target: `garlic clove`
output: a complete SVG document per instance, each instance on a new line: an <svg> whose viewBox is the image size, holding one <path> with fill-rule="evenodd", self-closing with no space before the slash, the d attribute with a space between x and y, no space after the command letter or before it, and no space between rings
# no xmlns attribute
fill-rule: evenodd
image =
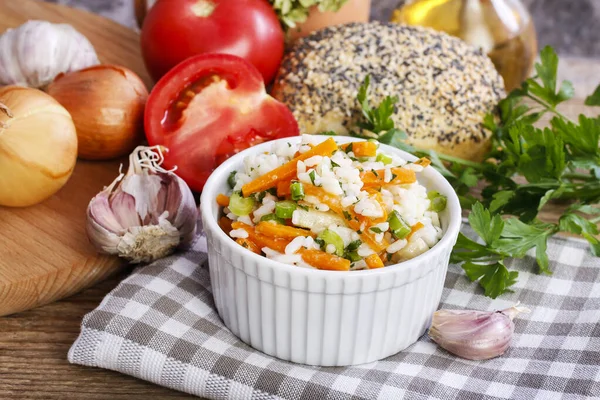
<svg viewBox="0 0 600 400"><path fill-rule="evenodd" d="M527 308L514 306L505 310L492 312L488 312L469 310L439 310L434 313L429 335L439 346L456 355L471 360L483 360L493 358L503 354L508 348L514 332L513 318L520 313L529 312Z"/></svg>
<svg viewBox="0 0 600 400"><path fill-rule="evenodd" d="M171 192L180 194L177 196L173 195L168 197L166 205L166 210L170 211L176 209L173 215L173 222L174 226L178 226L182 237L182 242L187 243L191 243L196 233L198 212L192 192L188 188L186 183L182 179L178 178L173 182L177 185L177 189ZM178 197L181 200L177 201Z"/></svg>
<svg viewBox="0 0 600 400"><path fill-rule="evenodd" d="M158 194L162 186L161 184L162 180L160 176L156 175L152 175L142 172L143 173L129 175L125 177L121 186L122 191L131 195L135 200L135 210L139 215L141 219L144 223L148 223L150 220L149 216L153 210L158 210Z"/></svg>
<svg viewBox="0 0 600 400"><path fill-rule="evenodd" d="M88 223L87 230L90 240L100 252L118 255L133 263L150 262L170 254L178 247L182 247L191 243L195 235L198 213L193 195L186 183L171 171L167 171L161 168L163 148L158 146L152 147L139 146L130 156L130 164L127 174L118 176L112 184L92 199L88 207Z"/></svg>
<svg viewBox="0 0 600 400"><path fill-rule="evenodd" d="M92 219L97 224L106 230L118 234L125 233L125 228L120 223L113 213L109 200L109 192L105 191L101 192L92 199L88 207L88 217Z"/></svg>
<svg viewBox="0 0 600 400"><path fill-rule="evenodd" d="M96 220L92 215L92 206L88 206L87 217L86 232L90 241L96 248L99 251L106 254L117 254L117 248L120 241L120 235L106 228L96 221Z"/></svg>
<svg viewBox="0 0 600 400"><path fill-rule="evenodd" d="M135 199L130 195L124 192L119 191L115 192L110 201L110 207L115 218L124 229L141 225L141 221L137 212L135 212Z"/></svg>

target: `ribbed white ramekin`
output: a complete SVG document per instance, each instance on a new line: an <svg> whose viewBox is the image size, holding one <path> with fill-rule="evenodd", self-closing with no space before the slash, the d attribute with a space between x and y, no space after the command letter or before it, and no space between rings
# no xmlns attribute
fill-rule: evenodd
<svg viewBox="0 0 600 400"><path fill-rule="evenodd" d="M375 270L345 272L314 270L279 263L257 255L237 244L222 231L218 225L219 208L215 200L217 195L229 191L227 179L231 171L241 169L246 155L269 151L273 141L248 149L232 157L215 170L206 183L201 198L202 219L208 242L209 266L214 298L218 312L227 327L242 340L254 348L272 356L299 363L324 366L341 366L371 362L395 354L415 342L425 331L440 300L451 250L456 241L461 221L461 211L458 198L450 184L431 167L418 174L419 181L431 190L436 190L448 197L447 208L440 216L444 232L443 238L429 251L407 262ZM409 160L415 160L413 156L389 146L381 145L381 149L390 154L397 154ZM340 136L335 140L341 143L358 140ZM280 140L297 141L301 138L287 138Z"/></svg>

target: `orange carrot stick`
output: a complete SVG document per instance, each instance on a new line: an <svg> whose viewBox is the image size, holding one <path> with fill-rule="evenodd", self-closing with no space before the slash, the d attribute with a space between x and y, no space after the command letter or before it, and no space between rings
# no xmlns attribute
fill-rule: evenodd
<svg viewBox="0 0 600 400"><path fill-rule="evenodd" d="M376 187L385 185L404 184L408 184L416 182L416 176L415 171L407 168L392 168L391 171L393 175L393 179L389 183L384 182L385 170L376 170L374 173L372 170L361 172L361 179L363 182L365 188L372 187Z"/></svg>
<svg viewBox="0 0 600 400"><path fill-rule="evenodd" d="M258 246L258 245L248 238L239 238L235 240L237 241L236 242L242 246L255 253L260 255L261 254L261 250Z"/></svg>
<svg viewBox="0 0 600 400"><path fill-rule="evenodd" d="M380 268L384 267L384 264L378 254L372 254L365 258L365 261L369 269L373 269Z"/></svg>
<svg viewBox="0 0 600 400"><path fill-rule="evenodd" d="M284 180L286 181L281 181L277 183L277 196L281 198L282 197L287 197L291 195L291 180Z"/></svg>
<svg viewBox="0 0 600 400"><path fill-rule="evenodd" d="M308 249L304 249L299 251L302 257L305 262L318 269L324 270L347 271L349 270L351 262L348 260L341 257L318 250Z"/></svg>
<svg viewBox="0 0 600 400"><path fill-rule="evenodd" d="M352 150L356 157L372 157L376 156L377 148L377 144L373 142L367 141L360 142L354 142L345 144L340 146L342 150L346 151L348 147L352 144Z"/></svg>
<svg viewBox="0 0 600 400"><path fill-rule="evenodd" d="M346 220L349 226L356 231L360 231L361 226L364 219L360 216L356 215L352 209L344 210L338 196L332 195L328 193L323 189L309 184L305 184L304 187L305 194L314 196L318 198L320 202L329 206L331 210ZM365 231L359 234L363 242L366 242L374 251L379 252L385 249L388 244L384 238L383 243L377 242L372 234L369 232L365 223ZM350 220L347 219L349 215Z"/></svg>
<svg viewBox="0 0 600 400"><path fill-rule="evenodd" d="M219 219L219 225L224 232L228 235L232 229L232 221L228 218L224 216Z"/></svg>
<svg viewBox="0 0 600 400"><path fill-rule="evenodd" d="M305 229L298 228L291 226L287 226L274 223L266 221L262 221L255 228L256 232L265 236L278 239L279 238L293 238L302 236L303 237L310 236L315 237L316 235L310 231Z"/></svg>
<svg viewBox="0 0 600 400"><path fill-rule="evenodd" d="M333 195L329 193L323 189L309 184L303 184L304 194L312 196L317 197L321 203L326 204L330 209L336 213L341 215L343 210L341 204L339 196Z"/></svg>
<svg viewBox="0 0 600 400"><path fill-rule="evenodd" d="M430 166L431 162L428 158L424 157L423 157L421 158L415 162L413 163L419 165L420 165L424 167Z"/></svg>
<svg viewBox="0 0 600 400"><path fill-rule="evenodd" d="M304 160L316 155L329 156L338 148L332 137L323 142L285 164L250 182L246 184L242 187L242 192L245 198L246 197L254 193L261 192L276 186L278 182L291 179L296 176L297 170L297 162Z"/></svg>
<svg viewBox="0 0 600 400"><path fill-rule="evenodd" d="M408 240L414 233L423 228L424 228L424 224L420 222L417 222L416 224L411 227L411 231L407 237L406 239Z"/></svg>
<svg viewBox="0 0 600 400"><path fill-rule="evenodd" d="M226 207L229 206L230 198L227 196L223 194L218 194L216 198L216 201L218 205L222 207Z"/></svg>
<svg viewBox="0 0 600 400"><path fill-rule="evenodd" d="M254 227L248 225L237 221L232 223L233 229L244 229L249 234L249 238L259 246L259 248L267 247L277 251L281 253L285 253L285 248L290 241L285 239L276 239L270 238L264 235L256 233Z"/></svg>

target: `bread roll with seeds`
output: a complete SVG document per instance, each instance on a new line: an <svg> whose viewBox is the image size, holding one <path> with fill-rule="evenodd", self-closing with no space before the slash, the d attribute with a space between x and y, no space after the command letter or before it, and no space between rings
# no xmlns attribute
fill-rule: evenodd
<svg viewBox="0 0 600 400"><path fill-rule="evenodd" d="M483 128L483 119L505 95L503 82L487 55L454 37L426 28L372 22L368 23L355 23L326 28L298 41L284 58L273 89L273 96L288 105L299 122L301 132L316 134L325 131L333 131L346 136L362 117L356 94L366 75L371 74L370 103L376 105L386 96L398 96L394 118L396 127L405 131L414 146L472 160L481 160L490 147L490 132Z"/></svg>

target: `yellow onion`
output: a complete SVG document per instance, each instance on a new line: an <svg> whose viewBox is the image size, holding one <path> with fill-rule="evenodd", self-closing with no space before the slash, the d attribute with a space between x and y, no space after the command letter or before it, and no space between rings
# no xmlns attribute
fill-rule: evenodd
<svg viewBox="0 0 600 400"><path fill-rule="evenodd" d="M22 207L39 203L54 194L67 182L73 171L77 156L77 137L75 127L67 110L51 97L40 90L13 86L0 88L0 140L0 206Z"/></svg>
<svg viewBox="0 0 600 400"><path fill-rule="evenodd" d="M109 65L99 65L78 71L60 75L47 87L47 92L66 108L71 115L76 126L79 143L78 154L80 158L92 160L107 160L128 154L143 140L143 118L148 92L142 80L133 72L125 67Z"/></svg>

